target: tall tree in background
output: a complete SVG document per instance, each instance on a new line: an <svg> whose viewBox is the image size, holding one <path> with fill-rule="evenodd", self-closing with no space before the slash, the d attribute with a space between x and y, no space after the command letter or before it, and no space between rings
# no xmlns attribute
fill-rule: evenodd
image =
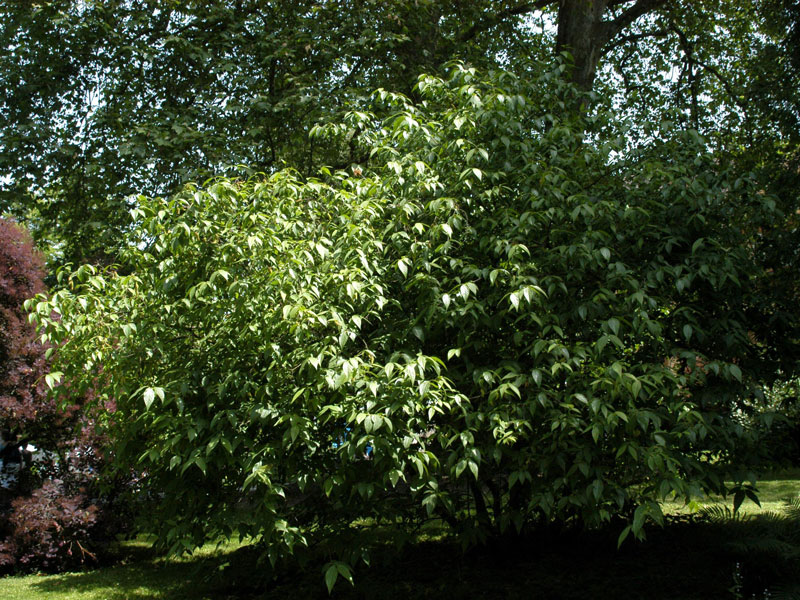
<svg viewBox="0 0 800 600"><path fill-rule="evenodd" d="M307 139L310 128L379 86L411 92L419 72L438 69L444 61L455 57L484 62L485 48L451 43L462 23L479 17L493 3L385 2L273 2L253 1L197 3L138 1L78 2L64 0L39 4L9 2L2 7L3 82L10 91L0 110L5 120L0 148L0 166L8 175L3 206L39 212L40 233L65 244L57 250L67 260L102 260L127 221L128 194L166 194L188 181L196 181L243 165L254 171L270 171L286 164L310 173L322 164L347 162L349 156L322 152ZM487 55L499 52L497 42Z"/></svg>
<svg viewBox="0 0 800 600"><path fill-rule="evenodd" d="M127 225L132 194L171 194L184 183L223 173L270 172L287 165L312 176L321 165L343 166L364 160L347 141L333 148L307 137L311 127L363 102L371 91L380 87L412 95L419 73L439 73L454 58L482 68L505 67L524 77L529 60L547 60L567 50L573 57L566 76L580 88L614 96L617 110L630 113L634 124L662 121L670 110L687 114L686 124L706 134L722 130L727 140L743 131L766 132L780 111L788 129L798 99L784 96L774 81L797 76L796 63L769 60L790 51L783 44L794 29L791 3L721 2L696 3L661 0L478 1L472 2L422 0L303 2L249 0L200 2L137 0L89 1L57 0L41 3L0 2L0 81L7 92L0 102L0 169L6 174L0 185L0 209L27 220L56 263L115 260L115 244Z"/></svg>

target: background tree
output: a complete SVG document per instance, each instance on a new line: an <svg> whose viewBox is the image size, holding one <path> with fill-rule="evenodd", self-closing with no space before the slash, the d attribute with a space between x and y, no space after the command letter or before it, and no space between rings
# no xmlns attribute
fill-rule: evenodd
<svg viewBox="0 0 800 600"><path fill-rule="evenodd" d="M116 260L116 243L125 227L132 194L171 194L186 182L200 182L213 174L271 172L285 165L312 176L320 166L365 162L346 140L333 149L307 136L314 123L332 119L380 87L411 95L419 73L443 73L443 66L454 58L482 68L505 67L524 77L526 61L551 59L564 50L572 53L572 66L565 75L580 88L614 95L620 111L630 112L635 124L663 119L670 110L689 114L686 125L709 135L722 122L727 132L768 131L776 110L785 115L787 132L798 102L771 101L770 117L752 105L797 86L769 84L797 74L796 62L772 60L791 53L790 39L796 19L789 2L686 3L661 0L608 0L443 2L427 0L309 2L155 2L151 0L115 0L111 2L56 0L43 3L4 2L0 6L1 71L6 94L0 107L3 123L0 145L0 167L5 172L0 207L29 223L56 263ZM709 35L717 27L725 35Z"/></svg>
<svg viewBox="0 0 800 600"><path fill-rule="evenodd" d="M213 174L235 171L235 165L245 165L254 172L272 170L286 164L311 174L319 166L353 159L316 148L306 135L315 122L341 110L353 99L381 86L411 92L420 71L439 69L442 63L455 57L485 62L486 50L476 45L456 45L453 40L462 24L478 19L493 3L373 1L327 3L305 2L159 2L147 1L77 2L63 0L38 4L10 2L2 5L3 72L10 92L1 110L5 120L0 165L10 177L5 184L4 207L33 220L42 239L50 237L64 245L56 250L63 260L102 262L127 222L128 196L135 193L168 194L188 181L200 181Z"/></svg>

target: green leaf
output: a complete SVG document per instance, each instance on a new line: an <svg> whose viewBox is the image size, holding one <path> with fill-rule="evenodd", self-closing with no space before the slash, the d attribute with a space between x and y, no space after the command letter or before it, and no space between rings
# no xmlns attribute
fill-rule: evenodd
<svg viewBox="0 0 800 600"><path fill-rule="evenodd" d="M620 534L618 538L617 544L618 550L624 542L627 537L631 533L632 527L631 525L627 525Z"/></svg>
<svg viewBox="0 0 800 600"><path fill-rule="evenodd" d="M641 505L636 508L634 512L634 516L631 529L635 535L642 530L647 513L647 509L646 505Z"/></svg>
<svg viewBox="0 0 800 600"><path fill-rule="evenodd" d="M760 500L755 490L751 489L746 489L745 492L746 496L758 506L761 508Z"/></svg>
<svg viewBox="0 0 800 600"><path fill-rule="evenodd" d="M144 389L143 398L146 409L150 409L150 408L153 403L155 399L155 392L153 388L148 388Z"/></svg>
<svg viewBox="0 0 800 600"><path fill-rule="evenodd" d="M350 571L350 565L342 562L337 561L336 565L336 569L342 577L349 581L351 585L354 585L353 579L353 575Z"/></svg>
<svg viewBox="0 0 800 600"><path fill-rule="evenodd" d="M396 487L400 479L403 478L403 473L399 470L394 470L389 473L389 478L391 483L393 487Z"/></svg>
<svg viewBox="0 0 800 600"><path fill-rule="evenodd" d="M619 320L615 318L610 318L607 322L609 329L613 332L614 336L619 334L619 330L620 324Z"/></svg>
<svg viewBox="0 0 800 600"><path fill-rule="evenodd" d="M53 390L56 386L63 378L63 373L58 371L53 371L46 374L45 377L45 382L49 389Z"/></svg>
<svg viewBox="0 0 800 600"><path fill-rule="evenodd" d="M397 265L398 268L404 276L408 276L408 266L409 264L408 259L403 258L403 259L398 260Z"/></svg>
<svg viewBox="0 0 800 600"><path fill-rule="evenodd" d="M325 572L325 580L327 588L329 594L331 594L334 587L339 574L336 564L331 564L327 568Z"/></svg>
<svg viewBox="0 0 800 600"><path fill-rule="evenodd" d="M599 501L601 497L604 486L603 482L599 479L595 479L592 484L592 490L595 501Z"/></svg>
<svg viewBox="0 0 800 600"><path fill-rule="evenodd" d="M737 513L743 502L746 496L744 490L740 489L735 492L734 497L734 501L733 508L734 514Z"/></svg>

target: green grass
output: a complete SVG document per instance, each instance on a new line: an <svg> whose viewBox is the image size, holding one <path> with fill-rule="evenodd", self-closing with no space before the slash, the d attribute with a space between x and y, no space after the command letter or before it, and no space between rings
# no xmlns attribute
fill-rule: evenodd
<svg viewBox="0 0 800 600"><path fill-rule="evenodd" d="M786 499L800 496L800 468L765 475L763 480L757 482L758 495L760 506L746 497L739 510L746 514L762 514L766 512L780 513ZM724 505L733 508L733 498L729 497L724 500L718 497L709 497L695 500L693 504L688 506L681 502L663 502L662 507L666 514L689 514L695 512L704 507L714 505Z"/></svg>
<svg viewBox="0 0 800 600"><path fill-rule="evenodd" d="M0 597L4 600L146 600L155 599L184 600L203 600L218 598L208 577L209 570L218 569L222 563L222 558L231 554L239 545L231 544L218 548L213 545L202 547L192 557L168 560L152 556L151 544L145 540L124 542L122 564L90 571L55 575L35 575L8 577L0 580Z"/></svg>
<svg viewBox="0 0 800 600"><path fill-rule="evenodd" d="M464 554L454 541L430 536L397 552L385 545L375 553L371 568L356 570L356 588L341 582L334 591L333 598L371 600L534 598L583 599L647 598L651 600L734 599L733 588L739 584L742 597L764 598L763 590L777 581L784 586L796 583L790 579L775 579L774 573L761 573L779 564L778 558L768 554L766 563L753 560L747 544L748 536L763 546L763 522L739 523L735 531L724 524L699 521L678 504L664 507L674 517L665 529L650 528L645 543L627 543L617 551L615 532L542 532L524 540L500 540ZM286 568L275 581L259 577L264 571L247 545L206 546L188 558L167 560L154 556L147 540L124 543L122 564L85 572L47 576L31 575L0 579L1 600L255 600L329 598L322 579L322 559L305 567L294 565ZM800 495L800 469L759 482L762 509L749 502L742 509L752 514L781 509L783 498ZM737 550L730 541L742 542ZM703 504L719 503L708 498Z"/></svg>

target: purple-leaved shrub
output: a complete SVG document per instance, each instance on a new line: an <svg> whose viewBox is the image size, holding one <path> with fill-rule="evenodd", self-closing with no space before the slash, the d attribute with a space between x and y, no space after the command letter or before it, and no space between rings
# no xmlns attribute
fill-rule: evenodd
<svg viewBox="0 0 800 600"><path fill-rule="evenodd" d="M124 524L124 512L118 502L120 487L106 486L101 491L98 479L106 459L107 439L95 428L94 414L85 407L94 400L93 392L77 394L65 405L56 401L48 391L45 377L49 370L48 345L39 339L23 308L25 300L44 290L44 263L26 231L11 221L0 219L0 431L9 445L4 454L19 457L15 447L33 444L40 452L31 466L24 463L14 483L0 490L0 573L37 570L58 571L96 563L114 533Z"/></svg>

